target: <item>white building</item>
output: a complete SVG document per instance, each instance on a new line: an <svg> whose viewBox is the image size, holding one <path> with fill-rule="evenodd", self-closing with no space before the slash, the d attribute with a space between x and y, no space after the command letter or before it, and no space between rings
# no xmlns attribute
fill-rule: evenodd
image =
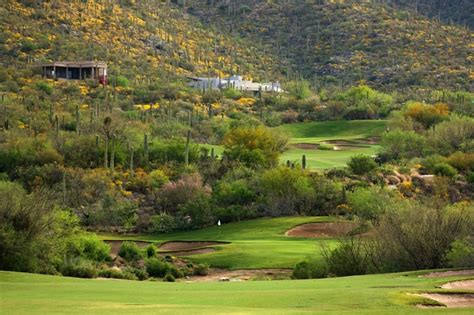
<svg viewBox="0 0 474 315"><path fill-rule="evenodd" d="M228 78L222 78L214 77L216 78L196 77L187 77L192 81L187 84L194 88L204 90L209 90L207 89L215 90L220 89L233 88L237 90L257 93L261 91L264 92L275 92L279 93L284 92L281 87L279 82L260 83L244 80L242 76L232 76Z"/></svg>

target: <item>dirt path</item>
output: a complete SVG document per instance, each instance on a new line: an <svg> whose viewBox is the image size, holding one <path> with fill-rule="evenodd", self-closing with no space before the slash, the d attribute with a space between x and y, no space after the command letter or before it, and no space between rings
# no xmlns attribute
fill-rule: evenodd
<svg viewBox="0 0 474 315"><path fill-rule="evenodd" d="M203 248L199 249L195 249L182 251L162 252L158 253L162 256L170 255L172 256L179 257L183 257L188 256L205 254L210 253L215 251L215 249L213 248Z"/></svg>
<svg viewBox="0 0 474 315"><path fill-rule="evenodd" d="M341 236L345 235L353 230L357 226L351 222L322 222L320 223L311 223L299 225L289 230L285 234L286 236L295 237L317 238L322 237L328 237Z"/></svg>
<svg viewBox="0 0 474 315"><path fill-rule="evenodd" d="M192 276L184 281L197 282L227 281L245 281L257 279L277 280L290 279L292 271L291 269L272 269L240 270L232 270L232 271L220 269L211 269L207 276Z"/></svg>

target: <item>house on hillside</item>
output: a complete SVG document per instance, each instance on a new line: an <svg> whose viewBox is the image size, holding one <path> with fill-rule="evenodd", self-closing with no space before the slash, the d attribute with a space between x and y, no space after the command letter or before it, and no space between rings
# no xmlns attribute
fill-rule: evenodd
<svg viewBox="0 0 474 315"><path fill-rule="evenodd" d="M216 77L212 78L202 77L187 77L191 80L188 84L188 86L198 89L205 90L220 90L229 88L233 88L241 91L257 93L260 92L274 92L279 93L284 92L281 87L279 82L260 83L244 80L242 76L232 76L227 78L220 78Z"/></svg>
<svg viewBox="0 0 474 315"><path fill-rule="evenodd" d="M107 65L105 62L85 61L77 61L75 62L55 62L42 65L42 76L44 77L56 79L75 80L93 79L98 81L102 84L107 84Z"/></svg>

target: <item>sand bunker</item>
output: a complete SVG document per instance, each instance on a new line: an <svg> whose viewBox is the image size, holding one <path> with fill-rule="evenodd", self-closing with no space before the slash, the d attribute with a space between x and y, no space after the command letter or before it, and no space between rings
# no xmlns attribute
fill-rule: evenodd
<svg viewBox="0 0 474 315"><path fill-rule="evenodd" d="M292 273L292 269L261 269L237 270L211 269L207 276L193 276L188 279L188 281L206 282L219 281L245 281L257 279L268 279L277 280L290 279Z"/></svg>
<svg viewBox="0 0 474 315"><path fill-rule="evenodd" d="M228 244L228 242L201 241L170 241L160 245L159 249L161 255L170 255L179 257L195 255L205 254L213 252L215 250L212 246Z"/></svg>
<svg viewBox="0 0 474 315"><path fill-rule="evenodd" d="M195 255L200 255L210 253L215 251L215 249L213 248L200 248L202 249L197 249L182 251L163 252L158 254L164 256L169 255L177 257L183 257Z"/></svg>
<svg viewBox="0 0 474 315"><path fill-rule="evenodd" d="M434 278L448 277L453 276L474 276L474 269L469 269L467 270L455 270L451 271L435 272L430 273L423 275L419 276L421 277Z"/></svg>
<svg viewBox="0 0 474 315"><path fill-rule="evenodd" d="M438 302L444 304L448 308L455 308L474 307L474 294L460 294L438 293L423 293L418 295ZM440 306L418 305L418 307L423 308L438 307Z"/></svg>
<svg viewBox="0 0 474 315"><path fill-rule="evenodd" d="M319 148L319 144L301 143L297 143L299 144L293 144L292 146L299 149L310 150L317 150Z"/></svg>
<svg viewBox="0 0 474 315"><path fill-rule="evenodd" d="M463 281L458 281L447 283L441 286L441 288L445 289L449 289L468 290L474 290L474 280L461 280Z"/></svg>
<svg viewBox="0 0 474 315"><path fill-rule="evenodd" d="M360 145L335 145L334 148L335 151L345 151L357 149L366 148L370 148L370 146Z"/></svg>
<svg viewBox="0 0 474 315"><path fill-rule="evenodd" d="M227 244L229 244L225 242L203 241L170 241L160 245L159 248L162 251L186 251L190 250L201 249L205 247Z"/></svg>
<svg viewBox="0 0 474 315"><path fill-rule="evenodd" d="M111 250L110 252L112 256L117 256L120 248L122 244L125 241L119 240L104 240L105 243L111 246ZM136 243L138 247L143 248L147 247L148 245L152 244L151 242L137 241L131 241L135 243Z"/></svg>
<svg viewBox="0 0 474 315"><path fill-rule="evenodd" d="M353 230L357 226L351 222L322 222L320 223L313 223L303 224L295 227L289 230L285 234L286 236L295 237L317 238L320 237L328 237L341 236L346 235Z"/></svg>

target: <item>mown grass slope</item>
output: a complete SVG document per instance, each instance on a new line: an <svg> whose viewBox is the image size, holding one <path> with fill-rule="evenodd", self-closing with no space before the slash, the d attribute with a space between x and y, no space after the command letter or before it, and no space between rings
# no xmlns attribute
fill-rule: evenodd
<svg viewBox="0 0 474 315"><path fill-rule="evenodd" d="M382 120L353 120L351 121L336 121L314 122L292 124L288 124L280 126L279 129L287 133L291 136L291 143L316 143L327 140L345 140L364 139L364 138L380 136L384 131L386 127L386 121Z"/></svg>
<svg viewBox="0 0 474 315"><path fill-rule="evenodd" d="M413 292L431 290L449 279L421 278L409 273L361 276L316 280L294 281L259 281L224 283L220 282L208 283L168 283L113 280L88 280L41 275L7 272L0 272L0 296L1 312L8 314L47 314L67 312L71 314L177 314L214 314L218 313L235 314L312 314L316 313L337 314L472 314L473 308L459 309L417 309L413 304L424 300L414 296L407 295L406 292Z"/></svg>
<svg viewBox="0 0 474 315"><path fill-rule="evenodd" d="M302 156L306 155L307 167L310 169L324 169L338 167L345 167L351 156L361 154L371 156L377 153L379 149L379 145L372 143L365 143L367 138L375 138L380 137L386 128L386 121L382 120L362 120L360 121L339 121L313 122L283 125L278 128L290 136L290 146L289 150L283 153L280 160L285 164L287 160L300 164L302 163ZM342 146L337 150L321 150L314 148L308 148L302 147L298 144L320 144L326 141L335 141L342 140L355 146Z"/></svg>
<svg viewBox="0 0 474 315"><path fill-rule="evenodd" d="M216 246L217 251L211 253L188 257L192 260L207 263L214 267L219 267L231 269L287 268L293 268L295 264L310 256L315 257L320 257L323 244L330 246L335 243L335 239L327 238L310 239L290 237L284 235L286 231L297 225L312 222L322 222L334 220L328 217L285 217L271 219L267 218L224 224L220 227L216 226L194 231L154 235L137 235L124 237L115 235L101 235L105 239L122 239L151 241L159 243L172 240L193 241L227 241L231 244Z"/></svg>

